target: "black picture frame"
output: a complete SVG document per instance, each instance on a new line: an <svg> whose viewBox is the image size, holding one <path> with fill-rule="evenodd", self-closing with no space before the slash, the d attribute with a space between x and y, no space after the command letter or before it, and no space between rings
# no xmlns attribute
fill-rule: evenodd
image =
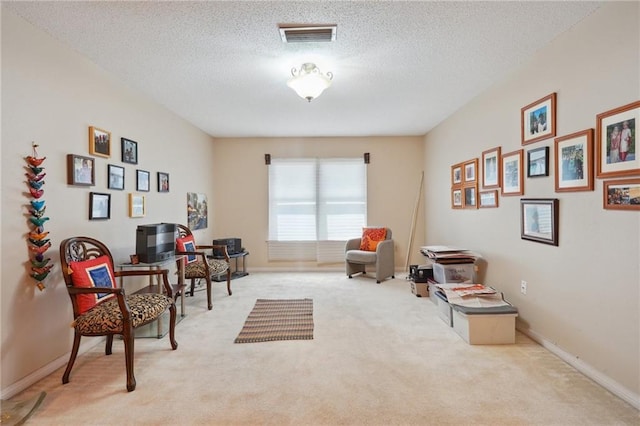
<svg viewBox="0 0 640 426"><path fill-rule="evenodd" d="M111 201L111 195L107 193L90 192L89 207L89 220L106 220L110 219Z"/></svg>
<svg viewBox="0 0 640 426"><path fill-rule="evenodd" d="M124 190L125 186L125 168L120 166L109 164L108 167L108 189Z"/></svg>
<svg viewBox="0 0 640 426"><path fill-rule="evenodd" d="M557 246L558 246L559 203L559 199L520 199L521 239Z"/></svg>
<svg viewBox="0 0 640 426"><path fill-rule="evenodd" d="M543 147L536 148L527 151L527 176L528 178L549 176L549 149L548 145Z"/></svg>
<svg viewBox="0 0 640 426"><path fill-rule="evenodd" d="M145 170L138 169L136 172L136 190L140 192L150 192L150 172Z"/></svg>
<svg viewBox="0 0 640 426"><path fill-rule="evenodd" d="M157 178L158 192L169 192L170 184L169 178L169 174L164 172L157 172Z"/></svg>
<svg viewBox="0 0 640 426"><path fill-rule="evenodd" d="M67 184L77 186L95 186L95 162L93 157L88 157L71 154L67 154Z"/></svg>
<svg viewBox="0 0 640 426"><path fill-rule="evenodd" d="M138 164L138 143L132 140L125 138L121 138L121 160L123 163L134 164Z"/></svg>

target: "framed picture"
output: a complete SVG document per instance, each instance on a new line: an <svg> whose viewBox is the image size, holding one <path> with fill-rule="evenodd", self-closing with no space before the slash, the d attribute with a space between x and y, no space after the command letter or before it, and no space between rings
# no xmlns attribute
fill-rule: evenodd
<svg viewBox="0 0 640 426"><path fill-rule="evenodd" d="M555 192L585 191L590 191L594 189L593 164L593 128L582 131L565 136L555 138L554 150Z"/></svg>
<svg viewBox="0 0 640 426"><path fill-rule="evenodd" d="M482 185L484 189L495 188L499 188L501 184L501 176L499 164L501 153L501 148L499 147L484 151L482 154L482 163L483 167L482 176Z"/></svg>
<svg viewBox="0 0 640 426"><path fill-rule="evenodd" d="M169 192L169 173L159 172L157 174L158 188L158 192Z"/></svg>
<svg viewBox="0 0 640 426"><path fill-rule="evenodd" d="M475 158L464 163L464 175L463 180L465 184L478 182L477 181L478 158Z"/></svg>
<svg viewBox="0 0 640 426"><path fill-rule="evenodd" d="M553 93L522 108L521 109L521 133L522 139L521 144L526 145L534 142L556 136L556 93Z"/></svg>
<svg viewBox="0 0 640 426"><path fill-rule="evenodd" d="M549 176L549 147L545 146L527 151L527 177L538 177Z"/></svg>
<svg viewBox="0 0 640 426"><path fill-rule="evenodd" d="M497 208L499 204L498 197L498 190L490 190L488 191L483 191L479 192L479 208Z"/></svg>
<svg viewBox="0 0 640 426"><path fill-rule="evenodd" d="M458 186L462 184L463 163L459 163L452 166L451 167L451 182L452 186Z"/></svg>
<svg viewBox="0 0 640 426"><path fill-rule="evenodd" d="M124 190L124 183L125 171L124 167L108 164L108 189Z"/></svg>
<svg viewBox="0 0 640 426"><path fill-rule="evenodd" d="M208 227L208 203L206 194L187 192L187 221L189 229L193 230L204 229Z"/></svg>
<svg viewBox="0 0 640 426"><path fill-rule="evenodd" d="M143 170L136 170L136 191L146 192L150 191L150 172Z"/></svg>
<svg viewBox="0 0 640 426"><path fill-rule="evenodd" d="M542 243L558 246L558 222L559 214L558 210L559 204L559 199L521 199L521 238Z"/></svg>
<svg viewBox="0 0 640 426"><path fill-rule="evenodd" d="M477 185L471 185L463 188L463 207L466 209L478 209L477 198Z"/></svg>
<svg viewBox="0 0 640 426"><path fill-rule="evenodd" d="M90 192L89 215L89 220L105 220L110 218L110 194L93 192Z"/></svg>
<svg viewBox="0 0 640 426"><path fill-rule="evenodd" d="M121 158L122 162L130 164L138 164L138 146L137 142L125 138L121 138Z"/></svg>
<svg viewBox="0 0 640 426"><path fill-rule="evenodd" d="M95 163L93 158L89 157L80 156L72 154L67 154L67 184L81 186L91 186L95 185Z"/></svg>
<svg viewBox="0 0 640 426"><path fill-rule="evenodd" d="M640 122L640 100L636 102L619 107L597 115L596 139L597 143L597 178L628 176L640 174L640 159L636 154L636 145L637 127Z"/></svg>
<svg viewBox="0 0 640 426"><path fill-rule="evenodd" d="M460 188L453 188L451 194L451 202L452 208L457 209L463 208L462 207L463 203L462 202L462 189Z"/></svg>
<svg viewBox="0 0 640 426"><path fill-rule="evenodd" d="M605 181L603 187L603 205L604 209L623 210L640 210L640 178L636 178L632 179L625 179L621 180Z"/></svg>
<svg viewBox="0 0 640 426"><path fill-rule="evenodd" d="M92 155L104 157L109 158L111 151L111 133L105 130L100 129L96 127L91 126L89 129L89 153Z"/></svg>
<svg viewBox="0 0 640 426"><path fill-rule="evenodd" d="M139 194L129 193L129 217L144 217L146 213L146 209L145 196Z"/></svg>
<svg viewBox="0 0 640 426"><path fill-rule="evenodd" d="M522 166L523 162L523 150L521 149L502 155L501 159L502 175L502 196L523 195L524 193L524 183Z"/></svg>

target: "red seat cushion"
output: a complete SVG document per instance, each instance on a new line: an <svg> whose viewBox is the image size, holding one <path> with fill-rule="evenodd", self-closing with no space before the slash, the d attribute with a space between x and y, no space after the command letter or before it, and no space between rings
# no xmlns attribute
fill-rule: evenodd
<svg viewBox="0 0 640 426"><path fill-rule="evenodd" d="M116 284L113 271L113 267L107 255L83 261L75 262L76 261L69 262L69 267L71 271L72 282L74 287L85 288L101 287L106 288L116 288ZM102 293L95 293L93 294L81 294L77 296L78 307L80 315L92 308L97 304L116 296L114 294Z"/></svg>
<svg viewBox="0 0 640 426"><path fill-rule="evenodd" d="M367 251L376 251L378 244L382 241L386 239L386 228L363 228L363 234L361 240L360 250Z"/></svg>

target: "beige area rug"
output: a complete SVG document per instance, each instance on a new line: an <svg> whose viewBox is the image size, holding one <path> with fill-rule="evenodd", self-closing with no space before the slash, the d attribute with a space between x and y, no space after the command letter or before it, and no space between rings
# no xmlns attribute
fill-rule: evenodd
<svg viewBox="0 0 640 426"><path fill-rule="evenodd" d="M241 331L234 343L249 343L282 340L313 340L313 299L258 299L254 307L250 313Z"/></svg>

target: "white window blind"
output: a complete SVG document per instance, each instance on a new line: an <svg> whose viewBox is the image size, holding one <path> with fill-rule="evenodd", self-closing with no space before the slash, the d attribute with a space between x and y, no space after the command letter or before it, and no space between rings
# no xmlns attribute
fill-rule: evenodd
<svg viewBox="0 0 640 426"><path fill-rule="evenodd" d="M366 181L366 166L361 158L335 158L331 159L273 159L269 168L269 260L304 260L322 263L339 262L344 260L344 244L347 239L360 236L366 221L367 194Z"/></svg>

